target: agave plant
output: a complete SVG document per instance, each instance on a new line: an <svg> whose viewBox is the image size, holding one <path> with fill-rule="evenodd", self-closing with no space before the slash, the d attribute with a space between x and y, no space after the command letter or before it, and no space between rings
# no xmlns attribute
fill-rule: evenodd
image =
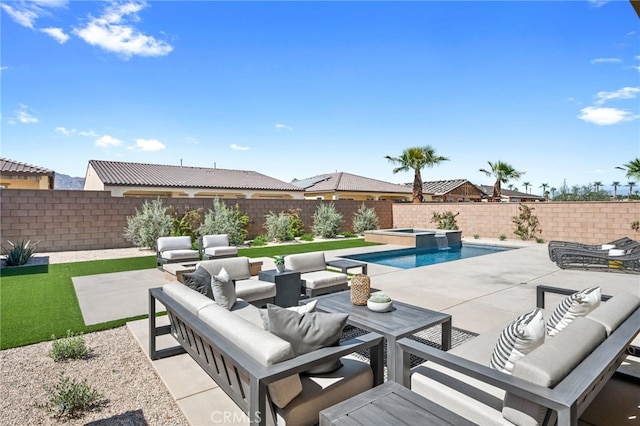
<svg viewBox="0 0 640 426"><path fill-rule="evenodd" d="M6 258L6 266L18 266L26 264L29 261L36 251L38 242L32 245L30 240L24 241L24 240L19 243L15 244L8 240L7 242L12 248L2 247L2 253Z"/></svg>

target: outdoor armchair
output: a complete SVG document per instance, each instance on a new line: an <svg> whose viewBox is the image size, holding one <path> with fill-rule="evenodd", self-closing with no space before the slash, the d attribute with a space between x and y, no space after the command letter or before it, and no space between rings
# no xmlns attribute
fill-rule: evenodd
<svg viewBox="0 0 640 426"><path fill-rule="evenodd" d="M206 235L199 238L199 252L203 260L218 258L231 257L237 256L238 251L236 246L230 246L228 235L226 234L215 234L211 235Z"/></svg>
<svg viewBox="0 0 640 426"><path fill-rule="evenodd" d="M167 263L179 263L200 260L198 250L192 250L192 244L191 237L187 236L175 236L173 237L160 237L157 241L157 265L160 266Z"/></svg>

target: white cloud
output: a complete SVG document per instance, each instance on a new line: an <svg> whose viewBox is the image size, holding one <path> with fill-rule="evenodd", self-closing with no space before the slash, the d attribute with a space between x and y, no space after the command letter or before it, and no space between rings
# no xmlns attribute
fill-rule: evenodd
<svg viewBox="0 0 640 426"><path fill-rule="evenodd" d="M64 33L64 31L60 28L48 27L50 28L44 28L40 30L42 32L47 34L53 38L61 44L63 44L69 40L70 36Z"/></svg>
<svg viewBox="0 0 640 426"><path fill-rule="evenodd" d="M63 134L67 136L76 133L76 129L68 129L62 126L59 126L54 129L55 131Z"/></svg>
<svg viewBox="0 0 640 426"><path fill-rule="evenodd" d="M250 149L251 148L247 147L240 146L236 144L231 144L230 147L231 149L236 150L242 151L246 151Z"/></svg>
<svg viewBox="0 0 640 426"><path fill-rule="evenodd" d="M608 0L588 0L589 3L594 7L598 8L608 3L610 1Z"/></svg>
<svg viewBox="0 0 640 426"><path fill-rule="evenodd" d="M69 129L63 126L60 126L53 129L57 132L64 134L65 136L78 135L86 137L100 137L97 133L92 130L86 131L79 131L75 128Z"/></svg>
<svg viewBox="0 0 640 426"><path fill-rule="evenodd" d="M126 3L113 3L105 9L102 15L98 18L90 17L88 23L82 27L74 29L74 33L86 42L90 44L120 55L127 59L133 56L161 56L166 55L172 51L173 47L166 42L144 34L128 23L137 22L141 18L136 14L147 6L146 2L130 1Z"/></svg>
<svg viewBox="0 0 640 426"><path fill-rule="evenodd" d="M155 139L136 139L136 145L132 149L143 151L157 151L161 150L166 149L165 145L159 141Z"/></svg>
<svg viewBox="0 0 640 426"><path fill-rule="evenodd" d="M35 22L39 15L33 10L28 8L24 5L20 5L19 7L12 7L6 4L0 4L0 8L1 8L17 23L25 27L33 29Z"/></svg>
<svg viewBox="0 0 640 426"><path fill-rule="evenodd" d="M591 62L592 64L607 63L618 63L622 62L621 59L617 58L595 58L597 59L592 59Z"/></svg>
<svg viewBox="0 0 640 426"><path fill-rule="evenodd" d="M276 123L275 126L275 128L281 130L285 130L292 131L293 129L293 128L287 125L279 123Z"/></svg>
<svg viewBox="0 0 640 426"><path fill-rule="evenodd" d="M97 133L92 130L88 130L90 131L79 131L78 134L82 136L91 137L97 137L98 135Z"/></svg>
<svg viewBox="0 0 640 426"><path fill-rule="evenodd" d="M581 114L577 116L580 119L587 122L603 126L616 124L625 121L631 121L640 118L639 115L633 115L628 111L616 108L598 107L589 106L585 108L581 109Z"/></svg>
<svg viewBox="0 0 640 426"><path fill-rule="evenodd" d="M18 123L27 124L39 123L39 119L32 115L28 106L23 104L19 104L19 109L14 113L16 113L15 117L9 118L8 123L13 125Z"/></svg>
<svg viewBox="0 0 640 426"><path fill-rule="evenodd" d="M596 94L596 104L601 105L610 100L615 99L631 99L636 98L638 93L640 93L640 87L625 87L616 91L612 92L601 91Z"/></svg>
<svg viewBox="0 0 640 426"><path fill-rule="evenodd" d="M101 137L95 142L96 146L103 148L116 147L120 146L124 143L122 141L118 139L108 135L105 135Z"/></svg>

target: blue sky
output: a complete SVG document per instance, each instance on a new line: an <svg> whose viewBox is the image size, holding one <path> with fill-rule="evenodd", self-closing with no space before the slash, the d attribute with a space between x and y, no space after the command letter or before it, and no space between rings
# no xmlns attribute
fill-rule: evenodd
<svg viewBox="0 0 640 426"><path fill-rule="evenodd" d="M286 181L339 170L392 182L411 182L413 173L394 174L384 155L398 156L404 148L429 144L451 160L422 173L425 180L466 178L477 184L492 184L494 180L478 172L489 161L505 161L527 174L515 186L524 191L523 182L530 182L535 194L543 182L559 188L565 178L569 185L629 180L616 167L640 156L640 21L629 1L441 2L284 2L142 1L100 2L45 0L39 1L1 1L1 156L84 177L89 159L155 163L253 170Z"/></svg>

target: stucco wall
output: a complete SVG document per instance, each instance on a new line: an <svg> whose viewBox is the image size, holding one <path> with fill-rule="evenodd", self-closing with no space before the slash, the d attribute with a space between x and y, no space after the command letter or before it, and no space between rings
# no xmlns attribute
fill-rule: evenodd
<svg viewBox="0 0 640 426"><path fill-rule="evenodd" d="M552 202L538 203L528 203L527 205L534 208L533 213L538 217L542 231L540 235L545 241L556 240L565 240L596 244L626 236L640 240L640 234L630 229L631 221L640 220L640 202L581 202L559 203ZM518 203L462 203L458 204L393 204L394 227L434 228L434 224L430 222L434 212L447 212L460 213L455 220L464 237L471 238L475 235L485 238L498 238L503 234L509 239L519 239L514 233L515 227L511 218L519 214Z"/></svg>
<svg viewBox="0 0 640 426"><path fill-rule="evenodd" d="M0 190L0 228L2 242L27 240L40 241L39 252L80 250L131 247L130 243L123 238L124 229L127 225L126 217L134 214L136 208L140 208L145 200L154 200L156 197L140 198L113 197L107 191L37 190L6 190ZM247 214L252 221L249 230L249 238L265 233L263 226L266 215L270 212L276 213L294 208L300 208L302 220L308 229L313 223L312 217L320 201L310 200L244 199L246 200L222 200L230 206L239 205L241 211ZM193 210L198 208L211 209L213 199L180 199L170 198L162 200L165 206L173 205L181 211L187 206ZM366 201L366 206L375 208L382 227L392 227L392 203L388 201ZM353 214L361 205L363 201L338 200L333 203L343 215L344 229L350 231Z"/></svg>

